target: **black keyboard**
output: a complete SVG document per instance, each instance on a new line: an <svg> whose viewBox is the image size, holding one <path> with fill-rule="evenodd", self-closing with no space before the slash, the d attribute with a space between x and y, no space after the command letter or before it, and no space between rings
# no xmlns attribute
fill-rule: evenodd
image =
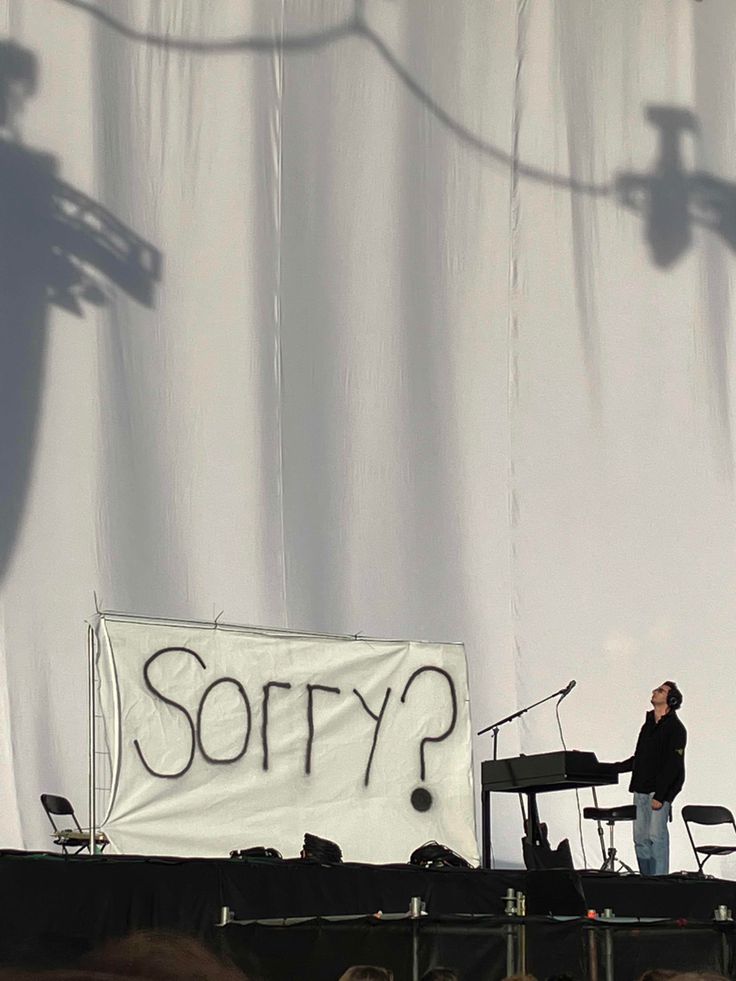
<svg viewBox="0 0 736 981"><path fill-rule="evenodd" d="M540 793L552 791L618 784L618 774L612 764L600 763L594 753L579 751L559 751L504 759L483 761L481 765L481 781L483 791Z"/></svg>

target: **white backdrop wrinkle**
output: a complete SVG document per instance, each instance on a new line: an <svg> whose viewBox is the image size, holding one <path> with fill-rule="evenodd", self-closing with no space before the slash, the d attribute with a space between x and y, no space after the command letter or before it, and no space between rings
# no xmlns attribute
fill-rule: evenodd
<svg viewBox="0 0 736 981"><path fill-rule="evenodd" d="M84 622L95 589L107 608L171 617L213 618L323 632L464 641L468 654L474 729L578 679L562 710L568 744L614 760L630 753L652 686L673 675L686 693L682 716L691 734L684 801L736 804L736 786L719 762L734 740L731 704L734 584L732 332L736 186L734 41L736 12L730 0L552 4L539 0L426 4L420 0L217 0L0 0L2 36L33 55L39 75L1 145L3 242L15 245L9 160L51 159L57 176L130 245L142 240L162 262L145 295L129 274L65 239L57 256L73 283L50 297L44 264L29 260L28 278L0 275L5 412L0 437L3 482L0 676L7 676L7 704L0 700L0 785L10 802L1 824L3 845L38 847L48 841L37 794L52 790L86 800ZM560 746L550 705L501 732L501 753L536 752ZM495 801L495 856L506 864L520 861L518 805ZM569 836L581 860L574 800L560 794L544 803L553 838ZM19 297L36 311L37 345L29 355ZM691 865L677 819L672 864ZM621 787L600 794L603 805L626 797ZM476 742L476 761L491 752L486 736ZM588 860L595 856L595 833L586 828Z"/></svg>

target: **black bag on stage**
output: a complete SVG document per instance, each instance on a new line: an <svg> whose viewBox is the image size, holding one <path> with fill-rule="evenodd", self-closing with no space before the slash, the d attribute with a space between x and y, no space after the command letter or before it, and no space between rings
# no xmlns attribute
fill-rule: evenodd
<svg viewBox="0 0 736 981"><path fill-rule="evenodd" d="M418 848L410 855L410 864L425 868L440 868L444 867L463 868L473 868L464 858L453 851L449 847L434 841L429 841Z"/></svg>
<svg viewBox="0 0 736 981"><path fill-rule="evenodd" d="M230 852L230 858L235 859L262 858L278 859L280 860L284 858L279 851L273 848L264 846L254 846L249 848L238 850L234 850Z"/></svg>

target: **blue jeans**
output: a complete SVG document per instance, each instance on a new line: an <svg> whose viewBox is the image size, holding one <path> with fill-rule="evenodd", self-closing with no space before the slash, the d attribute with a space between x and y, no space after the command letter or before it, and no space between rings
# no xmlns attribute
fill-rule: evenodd
<svg viewBox="0 0 736 981"><path fill-rule="evenodd" d="M666 875L669 871L669 837L668 824L671 808L671 802L664 802L659 810L652 809L651 802L654 794L634 793L633 797L636 808L636 817L633 830L635 850L640 872L644 875Z"/></svg>

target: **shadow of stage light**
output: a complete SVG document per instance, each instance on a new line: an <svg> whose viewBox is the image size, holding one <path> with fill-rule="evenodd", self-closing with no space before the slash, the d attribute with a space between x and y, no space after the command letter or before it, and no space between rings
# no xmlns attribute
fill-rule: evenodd
<svg viewBox="0 0 736 981"><path fill-rule="evenodd" d="M697 117L689 110L676 107L652 105L646 108L646 117L658 130L657 156L650 172L627 172L619 174L616 180L616 190L619 202L626 208L641 216L645 223L645 233L652 260L659 268L669 268L682 258L692 244L694 227L703 227L716 233L732 251L736 251L736 184L700 171L687 171L684 162L684 138L690 134L696 139L700 131Z"/></svg>
<svg viewBox="0 0 736 981"><path fill-rule="evenodd" d="M0 41L0 583L12 558L27 499L34 459L43 390L50 304L83 318L86 306L107 304L117 289L146 306L153 306L155 286L161 277L162 259L158 250L120 222L109 210L60 179L55 158L24 145L20 133L20 121L25 103L38 89L39 66L33 53L11 41Z"/></svg>

